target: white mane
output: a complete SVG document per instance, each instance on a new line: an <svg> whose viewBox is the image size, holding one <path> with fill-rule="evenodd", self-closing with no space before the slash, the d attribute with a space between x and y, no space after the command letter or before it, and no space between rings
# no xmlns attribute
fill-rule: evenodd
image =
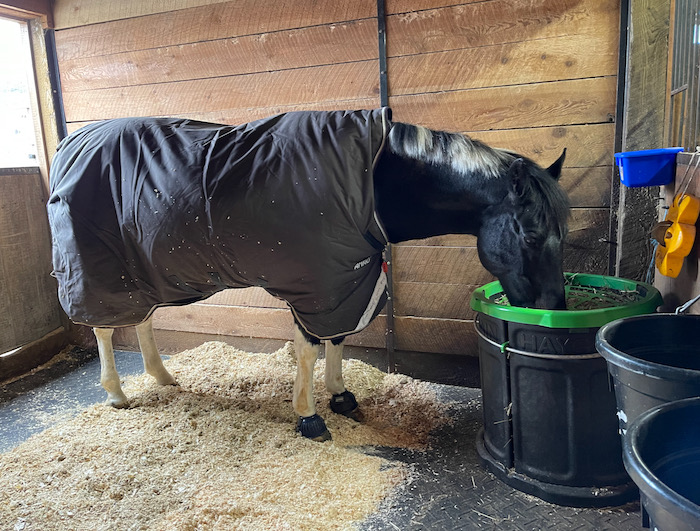
<svg viewBox="0 0 700 531"><path fill-rule="evenodd" d="M480 173L488 177L494 178L501 174L505 165L510 164L514 158L514 154L508 151L492 148L478 141L461 134L434 131L424 127L405 124L395 124L388 136L390 146L393 151L414 159L437 165L449 165L458 173L465 176Z"/></svg>

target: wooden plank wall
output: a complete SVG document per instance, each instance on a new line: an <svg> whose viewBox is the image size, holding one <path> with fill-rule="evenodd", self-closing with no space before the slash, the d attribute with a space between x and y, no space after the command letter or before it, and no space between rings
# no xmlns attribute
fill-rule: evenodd
<svg viewBox="0 0 700 531"><path fill-rule="evenodd" d="M562 181L574 203L565 267L570 271L605 272L607 265L607 233L613 140L618 39L618 1L539 1L517 2L498 0L453 5L431 2L435 9L419 10L415 1L397 1L388 3L389 87L394 118L436 128L464 132L498 147L516 150L546 165L556 160L564 147L568 150ZM394 248L397 348L429 351L433 346L441 352L476 353L471 327L464 324L474 318L467 302L472 289L492 279L479 263L474 238L451 236L402 244Z"/></svg>
<svg viewBox="0 0 700 531"><path fill-rule="evenodd" d="M32 342L62 326L56 292L57 288L55 280L51 276L51 248L48 224L45 213L45 193L42 178L36 168L21 169L0 169L0 252L0 353L5 353L20 346ZM0 377L6 377L7 373L2 371Z"/></svg>
<svg viewBox="0 0 700 531"><path fill-rule="evenodd" d="M664 139L667 73L669 54L669 24L672 0L635 0L629 3L629 31L631 36L628 40L624 116L621 132L621 151L629 151L667 147ZM618 214L616 233L617 249L614 272L618 276L640 280L644 280L650 263L653 259L653 251L650 241L650 233L657 220L659 204L659 190L655 187L628 188L619 185Z"/></svg>
<svg viewBox="0 0 700 531"><path fill-rule="evenodd" d="M562 180L574 203L566 265L567 270L607 273L611 169L613 147L619 13L617 0L386 0L389 97L395 120L468 133L493 145L516 150L548 166L566 146L568 153ZM69 131L93 120L132 115L176 115L227 123L240 123L279 112L300 109L376 108L379 104L376 0L321 0L315 3L192 0L158 1L55 0L56 41ZM398 245L394 251L396 348L409 350L474 355L476 348L468 299L473 288L493 279L478 262L474 238L448 236ZM156 326L169 329L265 337L291 338L291 318L283 305L257 289L226 291L201 304L158 311ZM350 339L355 344L380 347L385 345L385 320L382 315L368 330Z"/></svg>

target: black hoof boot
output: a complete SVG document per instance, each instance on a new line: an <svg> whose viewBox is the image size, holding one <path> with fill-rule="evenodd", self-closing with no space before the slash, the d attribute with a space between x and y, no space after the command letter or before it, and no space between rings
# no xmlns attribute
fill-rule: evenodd
<svg viewBox="0 0 700 531"><path fill-rule="evenodd" d="M364 417L358 406L355 396L347 390L342 393L333 395L330 402L330 407L333 412L340 414L360 422L364 420Z"/></svg>
<svg viewBox="0 0 700 531"><path fill-rule="evenodd" d="M306 417L299 417L296 427L296 431L306 438L319 442L330 440L331 436L322 417L315 413L314 415Z"/></svg>

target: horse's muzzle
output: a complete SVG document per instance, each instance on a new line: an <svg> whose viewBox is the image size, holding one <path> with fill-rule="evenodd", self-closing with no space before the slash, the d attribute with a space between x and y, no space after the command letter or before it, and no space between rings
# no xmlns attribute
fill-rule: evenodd
<svg viewBox="0 0 700 531"><path fill-rule="evenodd" d="M567 309L565 296L547 294L542 296L538 298L535 304L535 308L539 309L550 310L565 310Z"/></svg>

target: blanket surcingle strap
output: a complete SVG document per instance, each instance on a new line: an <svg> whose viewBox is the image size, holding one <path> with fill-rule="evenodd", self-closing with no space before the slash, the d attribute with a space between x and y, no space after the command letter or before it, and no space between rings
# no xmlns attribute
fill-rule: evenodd
<svg viewBox="0 0 700 531"><path fill-rule="evenodd" d="M328 339L353 333L365 328L386 302L386 277L382 269L382 253L387 241L374 207L373 170L390 127L389 108L370 111L292 112L236 126L168 118L133 118L102 121L83 127L62 141L52 162L48 210L53 242L53 263L62 306L72 321L96 327L115 327L139 324L159 306L189 304L226 288L257 286L288 302L298 322L314 337Z"/></svg>

